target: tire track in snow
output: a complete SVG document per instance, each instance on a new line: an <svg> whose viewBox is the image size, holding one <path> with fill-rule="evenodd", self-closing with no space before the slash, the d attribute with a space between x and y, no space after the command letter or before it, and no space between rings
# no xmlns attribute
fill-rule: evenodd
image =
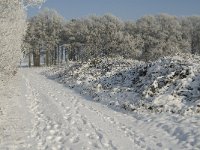
<svg viewBox="0 0 200 150"><path fill-rule="evenodd" d="M28 79L24 77L29 93L27 96L27 98L30 102L30 108L31 112L36 116L34 116L33 125L34 123L33 129L31 133L31 137L37 140L37 149L50 149L48 148L57 149L62 149L64 148L63 145L64 144L63 135L67 136L66 135L68 134L63 133L61 129L61 125L57 122L51 118L45 115L43 111L40 107L41 99L38 97L40 96L38 92L31 86L29 81Z"/></svg>
<svg viewBox="0 0 200 150"><path fill-rule="evenodd" d="M63 93L64 96L73 97L71 101L69 102L73 103L74 111L75 109L75 114L78 114L78 110L83 108L87 108L88 109L88 107L84 107L85 105L80 102L79 98L73 95L69 96L69 92L68 94ZM105 138L104 142L100 141L101 145L107 146L103 148L106 148L110 147L110 149L118 149L112 144L112 140L110 140L106 138ZM94 135L95 133L97 137L102 140L103 134L99 133L102 131L100 129L96 129L95 125L91 123L88 123L91 129L92 128L96 131L92 134ZM140 145L141 137L136 143L134 138L134 140L130 138L130 139L132 142L132 148L129 149L135 148L139 149L143 148L143 150L145 146L141 144ZM79 114L81 116L83 123L87 124L86 123L88 120L86 116L83 116ZM121 132L125 132L122 130L118 130L120 131L120 135L121 136L124 134L122 133ZM108 122L109 120L106 118L104 118L104 122ZM118 127L114 126L115 131L115 133ZM63 102L58 102L63 106L64 106ZM57 91L57 89L53 89L53 91ZM93 107L89 108L89 110L94 109L92 108ZM90 137L89 135L91 134L87 134L88 137ZM61 92L57 93L60 94L61 94ZM55 95L52 96L55 97L56 93ZM134 134L131 136L135 136ZM124 136L128 137L127 135ZM131 148L131 145L130 146Z"/></svg>
<svg viewBox="0 0 200 150"><path fill-rule="evenodd" d="M154 147L153 149L157 149L166 148L172 149L174 147L179 147L180 149L184 147L185 146L177 146L178 142L178 141L174 139L176 138L171 136L162 128L158 128L158 126L155 128L151 126L151 128L145 126L146 123L142 120L136 120L137 119L132 117L125 115L127 114L120 114L116 112L116 116L117 117L112 117L104 113L102 112L104 111L99 111L93 107L89 106L84 105L86 104L81 104L81 107L83 107L95 113L105 122L107 122L117 127L117 130L122 131L126 137L129 137L133 142L138 144L142 149L152 149L147 145L150 145ZM135 119L135 122L137 122L138 125L133 127L125 124L120 121L116 118L118 118L117 116L127 118L127 120L131 120ZM144 134L151 131L150 130L152 131L152 135L147 136L147 135ZM153 135L153 131L154 132L157 131L157 136ZM170 144L169 145L165 143L165 144L162 142L166 142L167 140ZM186 145L187 145L187 143L183 144ZM135 129L137 126L137 130ZM123 119L123 120L127 121L124 119ZM150 143L148 142L151 141Z"/></svg>
<svg viewBox="0 0 200 150"><path fill-rule="evenodd" d="M79 132L83 131L87 131L87 132L83 134L88 138L88 145L86 145L82 148L85 149L100 149L98 148L105 149L117 149L112 143L112 141L107 138L100 130L101 129L97 129L94 124L88 121L87 117L79 113L79 109L80 109L78 106L79 101L72 95L71 96L72 98L70 102L72 103L71 110L70 107L65 107L65 105L63 102L59 101L58 102L58 98L56 98L56 96L50 93L50 95L54 97L55 99L65 111L63 112L67 113L65 117L64 118L70 122L73 127L73 129ZM80 137L78 136L70 140L76 142ZM53 90L57 91L56 89ZM58 92L59 94L61 93L59 92Z"/></svg>
<svg viewBox="0 0 200 150"><path fill-rule="evenodd" d="M139 128L137 128L137 130L140 129L139 131L137 131L132 127L128 126L123 123L121 123L114 118L115 117L111 117L108 115L106 115L101 112L90 106L86 106L83 102L75 100L75 102L74 102L76 106L79 105L79 107L87 109L92 112L97 114L103 121L111 124L119 131L120 131L127 137L135 144L141 149L153 149L158 149L167 148L167 146L170 150L170 146L172 149L175 144L177 148L177 143L173 142L175 141L173 137L169 136L163 131L159 129L152 129L155 130L159 130L157 131L162 133L158 134L156 135L158 136L152 135L151 134L148 138L145 134L143 134L145 130L146 130L144 126L144 131L140 131L142 130ZM172 143L169 145L164 144L162 141L166 142L165 141L167 140ZM140 123L145 123L141 121ZM149 146L147 145L151 145L151 147ZM126 117L125 114L124 116Z"/></svg>
<svg viewBox="0 0 200 150"><path fill-rule="evenodd" d="M26 101L21 89L23 89L24 85L24 82L22 82L20 73L17 73L15 77L7 84L6 88L0 91L0 96L1 94L0 101L0 111L2 107L2 114L0 113L0 148L1 150L18 149L31 149L31 143L34 141L29 137L31 129L31 124L29 121L31 117L32 117L30 113L26 113L28 112L28 107L26 107Z"/></svg>
<svg viewBox="0 0 200 150"><path fill-rule="evenodd" d="M75 143L75 144L86 137L89 139L83 144L82 149L116 149L111 140L110 140L98 129L91 123L84 118L79 112L79 108L77 104L79 102L76 100L71 100L73 109L72 109L68 107L64 107L64 103L57 100L59 99L55 96L55 95L48 91L48 95L52 97L59 106L60 104L61 111L63 111L63 117L67 123L68 127L71 131L66 134L67 136L71 136L68 140L71 144ZM52 135L56 136L56 134L55 130L51 130L52 126L50 124L50 119L47 118L44 114L40 107L42 99L40 99L40 93L36 90L30 84L30 83L26 77L27 88L29 89L30 93L28 97L31 102L30 108L33 113L35 114L34 127L32 134L32 137L36 138L38 141L38 149L48 149L50 144L50 143L47 142L50 141L56 145L56 143L53 136L47 136L48 131ZM57 148L62 148L62 147L58 145ZM42 129L39 132L38 129ZM80 133L83 131L84 129L84 133ZM40 126L43 124L43 127ZM44 138L46 135L46 139ZM85 135L80 135L83 134Z"/></svg>

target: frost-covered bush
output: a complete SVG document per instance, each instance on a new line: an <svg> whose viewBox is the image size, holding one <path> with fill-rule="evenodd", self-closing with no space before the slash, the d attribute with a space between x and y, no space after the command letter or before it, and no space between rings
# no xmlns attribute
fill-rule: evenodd
<svg viewBox="0 0 200 150"><path fill-rule="evenodd" d="M76 88L80 89L81 93L90 95L95 101L99 101L108 105L123 108L127 110L136 111L165 112L183 114L200 113L200 56L185 55L179 56L180 55L172 57L163 57L156 61L146 63L132 60L118 59L120 58L112 59L98 59L92 60L85 64L77 63L70 64L70 68L54 68L46 73L47 76L55 79L62 83L66 83L72 88Z"/></svg>

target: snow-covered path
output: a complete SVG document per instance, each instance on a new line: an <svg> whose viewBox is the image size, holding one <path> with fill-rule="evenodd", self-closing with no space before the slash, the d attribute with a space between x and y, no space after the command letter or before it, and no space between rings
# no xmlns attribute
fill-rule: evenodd
<svg viewBox="0 0 200 150"><path fill-rule="evenodd" d="M188 117L160 115L147 115L127 114L113 110L99 103L92 102L74 91L65 87L64 86L46 78L40 74L41 69L21 69L16 79L16 82L13 88L15 92L11 94L12 96L7 98L6 101L0 100L0 149L52 149L59 150L72 149L76 150L83 149L123 150L152 149L199 149L200 133L200 124L199 117ZM1 112L1 106L2 110L2 115Z"/></svg>

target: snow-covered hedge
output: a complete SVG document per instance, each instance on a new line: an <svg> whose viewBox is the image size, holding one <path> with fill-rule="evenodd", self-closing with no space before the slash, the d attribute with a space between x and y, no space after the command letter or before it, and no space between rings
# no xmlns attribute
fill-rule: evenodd
<svg viewBox="0 0 200 150"><path fill-rule="evenodd" d="M153 62L146 63L132 60L116 59L104 59L92 60L85 64L77 63L71 63L67 69L65 66L59 68L55 67L45 72L45 75L68 85L72 88L78 88L82 94L86 94L92 96L95 101L101 101L102 103L111 105L115 107L122 108L133 111L167 112L173 113L184 114L200 113L200 58L196 56L176 56L172 57L165 57Z"/></svg>

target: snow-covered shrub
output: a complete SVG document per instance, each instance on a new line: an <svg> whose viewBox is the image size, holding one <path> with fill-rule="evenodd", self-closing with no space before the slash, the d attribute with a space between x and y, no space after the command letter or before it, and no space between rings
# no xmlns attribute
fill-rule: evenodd
<svg viewBox="0 0 200 150"><path fill-rule="evenodd" d="M184 56L165 57L153 62L146 63L137 61L121 59L106 59L92 60L85 64L77 63L72 64L66 70L65 66L58 68L53 68L44 73L49 77L52 77L62 83L66 83L69 87L81 89L81 94L89 94L96 101L100 101L105 104L111 105L133 111L167 112L183 114L192 113L200 113L200 58L197 56Z"/></svg>

